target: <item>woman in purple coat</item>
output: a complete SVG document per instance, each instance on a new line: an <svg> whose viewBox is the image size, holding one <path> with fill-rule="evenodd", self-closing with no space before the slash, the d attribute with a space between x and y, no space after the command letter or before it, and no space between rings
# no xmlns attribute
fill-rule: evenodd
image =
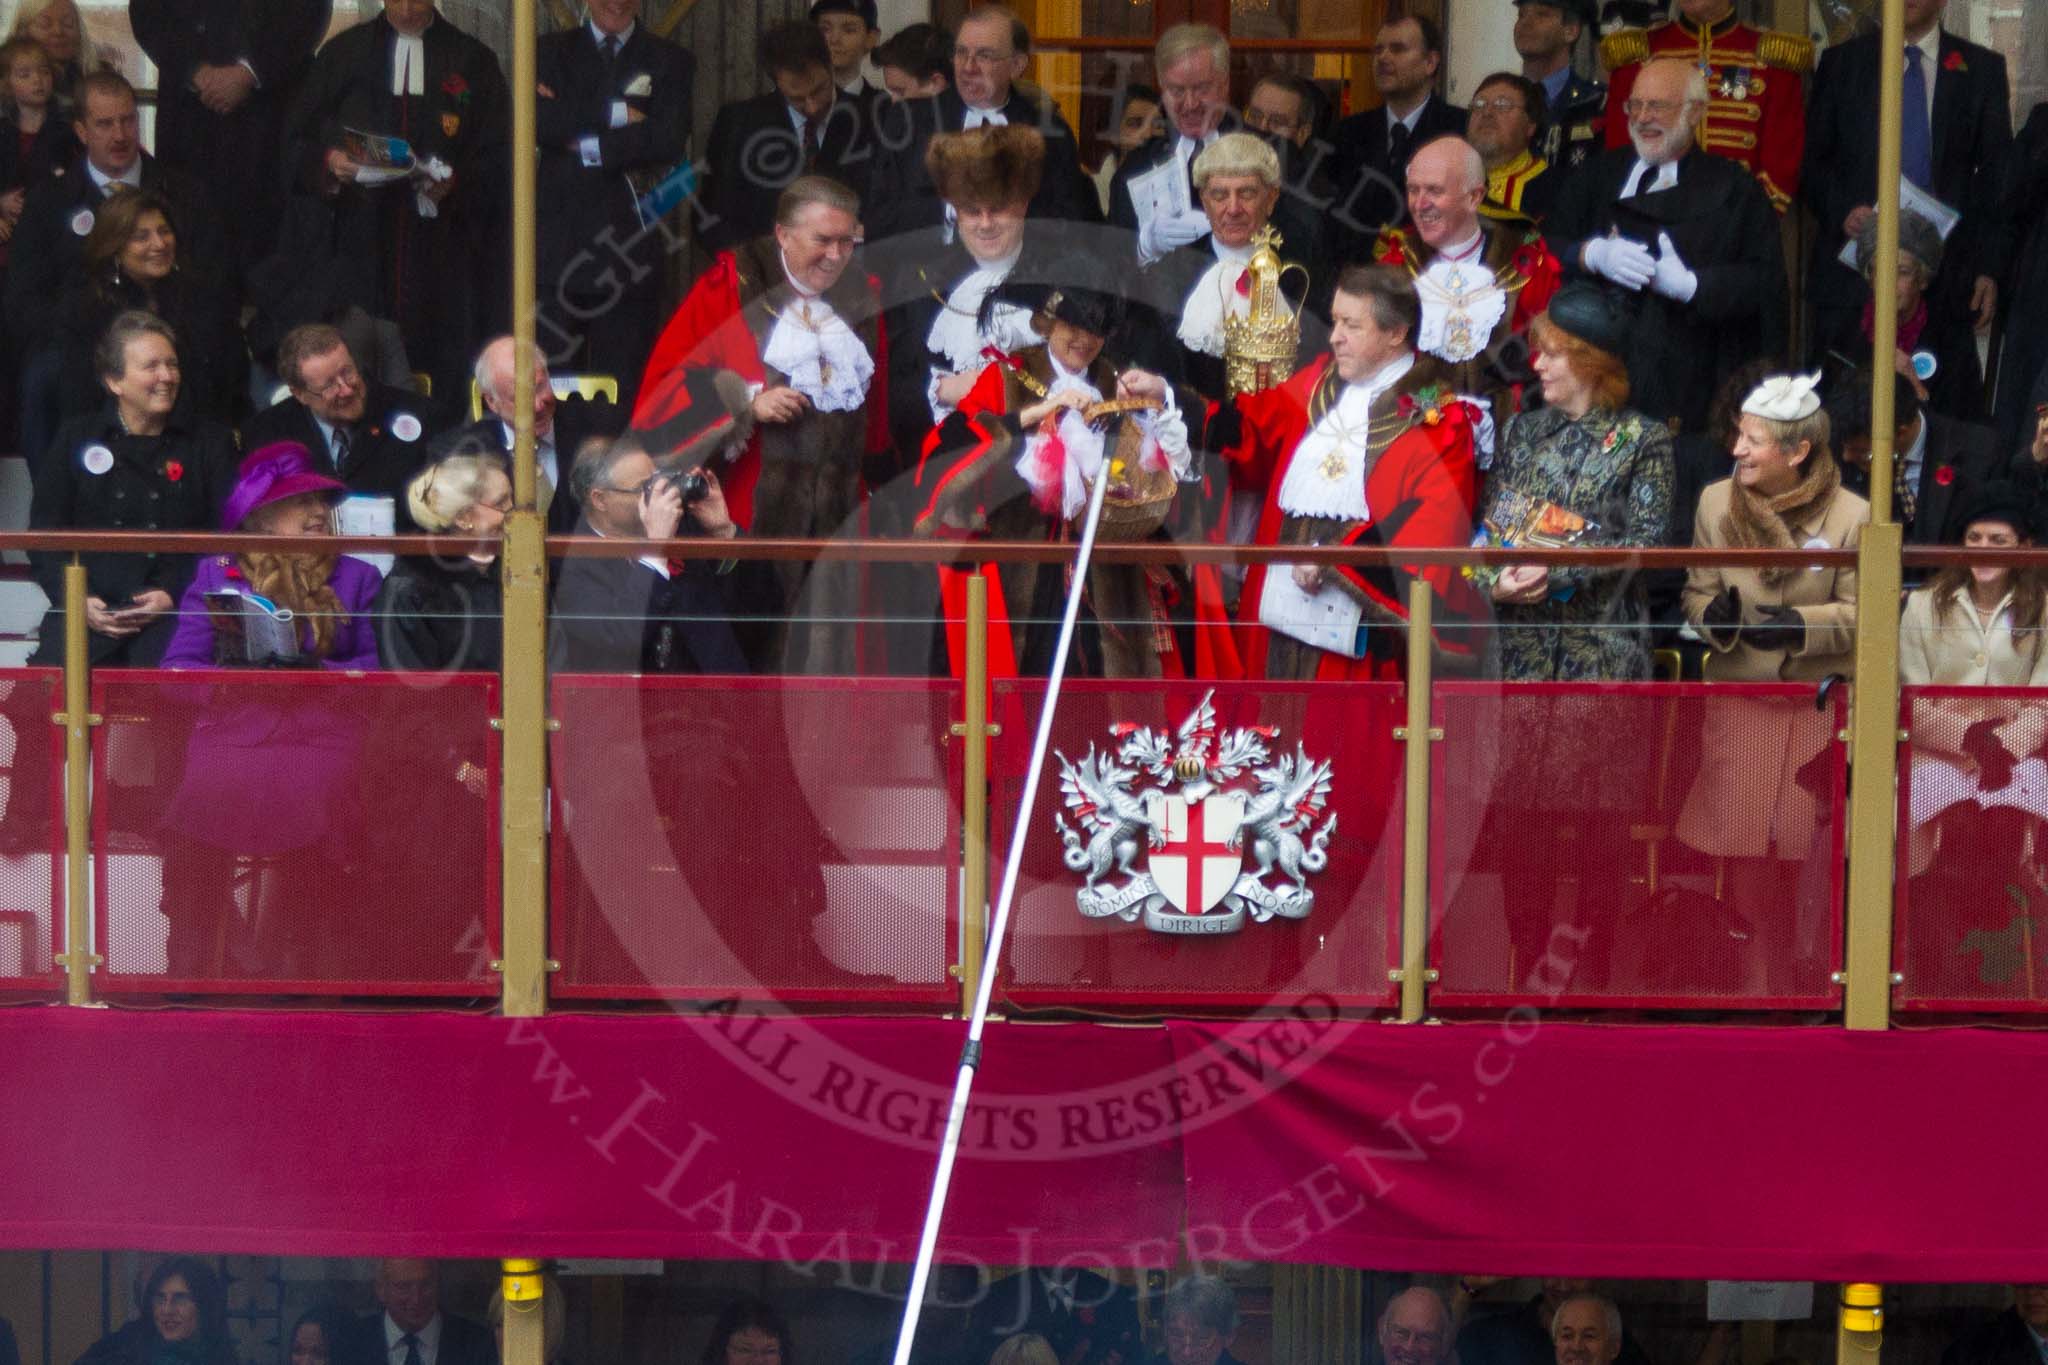
<svg viewBox="0 0 2048 1365"><path fill-rule="evenodd" d="M374 699L347 685L276 673L191 691L193 723L183 779L164 816L163 911L169 923L168 970L175 982L202 983L253 975L276 981L329 975L335 891L353 884L351 863L362 854L365 823L359 768ZM379 660L369 609L381 581L376 569L319 545L331 531L330 508L344 486L316 471L305 446L276 442L247 455L223 507L223 529L308 538L306 553L247 553L205 557L180 603L178 625L162 661L168 669L207 669L242 665L255 632L231 611L235 595L261 597L297 640L296 665L335 671L375 669Z"/></svg>

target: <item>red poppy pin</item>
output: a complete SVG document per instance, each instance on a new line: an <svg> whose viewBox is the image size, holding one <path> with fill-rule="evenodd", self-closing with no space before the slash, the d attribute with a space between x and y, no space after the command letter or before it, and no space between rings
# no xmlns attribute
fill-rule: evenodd
<svg viewBox="0 0 2048 1365"><path fill-rule="evenodd" d="M1951 51L1943 61L1943 69L1952 72L1966 72L1968 68L1963 55L1960 51Z"/></svg>
<svg viewBox="0 0 2048 1365"><path fill-rule="evenodd" d="M164 469L165 477L171 482L176 483L182 480L185 470L181 461L173 459L165 462Z"/></svg>
<svg viewBox="0 0 2048 1365"><path fill-rule="evenodd" d="M444 79L440 87L442 92L462 104L468 104L470 93L470 88L465 78L459 73L450 73Z"/></svg>
<svg viewBox="0 0 2048 1365"><path fill-rule="evenodd" d="M231 561L224 570L224 576L231 580L240 580L244 577L239 569Z"/></svg>
<svg viewBox="0 0 2048 1365"><path fill-rule="evenodd" d="M1948 464L1944 464L1937 467L1934 473L1934 480L1938 486L1945 487L1952 485L1956 477L1954 467Z"/></svg>

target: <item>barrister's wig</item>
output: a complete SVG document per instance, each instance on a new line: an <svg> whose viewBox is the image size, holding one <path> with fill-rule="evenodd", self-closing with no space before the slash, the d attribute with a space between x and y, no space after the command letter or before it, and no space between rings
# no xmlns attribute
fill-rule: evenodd
<svg viewBox="0 0 2048 1365"><path fill-rule="evenodd" d="M1276 149L1263 138L1249 133L1235 132L1222 135L1197 155L1192 168L1192 177L1197 191L1204 189L1212 177L1255 177L1269 188L1279 189L1281 182L1281 169Z"/></svg>
<svg viewBox="0 0 2048 1365"><path fill-rule="evenodd" d="M926 167L939 196L957 209L998 207L1029 202L1037 192L1044 174L1045 139L1035 129L1019 126L986 125L973 130L933 135L925 154Z"/></svg>

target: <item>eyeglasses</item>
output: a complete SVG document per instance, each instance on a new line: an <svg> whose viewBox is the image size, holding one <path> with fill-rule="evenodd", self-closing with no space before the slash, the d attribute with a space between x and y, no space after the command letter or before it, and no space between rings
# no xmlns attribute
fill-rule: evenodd
<svg viewBox="0 0 2048 1365"><path fill-rule="evenodd" d="M1523 108L1523 101L1514 97L1499 97L1491 99L1475 99L1469 107L1472 112L1506 113Z"/></svg>
<svg viewBox="0 0 2048 1365"><path fill-rule="evenodd" d="M351 364L346 365L324 384L318 387L306 386L305 391L319 398L329 398L346 388L360 387L362 381L358 370Z"/></svg>
<svg viewBox="0 0 2048 1365"><path fill-rule="evenodd" d="M1673 116L1697 101L1689 100L1681 101L1632 99L1624 101L1623 110L1631 119L1647 114L1661 118Z"/></svg>

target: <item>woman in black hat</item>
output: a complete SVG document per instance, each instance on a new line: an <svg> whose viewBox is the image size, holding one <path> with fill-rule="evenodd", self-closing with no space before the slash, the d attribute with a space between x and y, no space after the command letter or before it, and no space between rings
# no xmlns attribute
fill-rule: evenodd
<svg viewBox="0 0 2048 1365"><path fill-rule="evenodd" d="M1910 987L1920 996L1983 987L1976 975L1982 958L1960 947L1969 934L1997 935L2009 929L2012 907L1996 888L2042 889L2048 856L2048 707L2006 692L1981 698L1936 694L1910 698L1907 843L1909 874L1907 901L1918 911L1902 920L1902 952ZM1906 599L1900 639L1900 681L1912 687L2048 687L2048 571L1979 563L1947 565ZM1972 550L2018 549L2034 545L2026 497L2011 483L1995 480L1976 489L1960 511L1960 544Z"/></svg>
<svg viewBox="0 0 2048 1365"><path fill-rule="evenodd" d="M1103 351L1122 321L1122 301L1104 288L1078 287L1043 289L1030 324L1042 340L987 366L929 441L916 478L916 533L923 535L985 534L996 539L1057 539L1078 531L1094 480L1108 471L1103 538L1141 538L1162 523L1178 482L1188 476L1190 461L1185 425L1176 410L1102 413L1098 406L1117 397L1117 371ZM1159 676L1180 671L1166 608L1186 596L1177 582L1157 581L1142 568L1095 566L1089 576L1090 628L1081 639L1081 671L1112 676ZM992 620L1009 620L1010 633L997 635L991 667L999 675L1049 671L1065 589L1065 571L1058 567L1013 564L982 570L992 578ZM940 570L951 666L957 676L965 666L959 629L967 570Z"/></svg>
<svg viewBox="0 0 2048 1365"><path fill-rule="evenodd" d="M1533 516L1562 525L1571 544L1586 547L1647 547L1660 544L1668 527L1674 474L1670 435L1665 425L1626 407L1630 390L1622 359L1629 322L1620 302L1597 287L1578 283L1561 290L1529 328L1533 365L1541 381L1545 406L1510 418L1497 456L1486 478L1481 503L1489 537L1496 543L1523 543ZM1642 577L1626 570L1514 566L1501 571L1490 587L1500 626L1494 637L1501 677L1520 680L1646 679L1650 672L1649 609Z"/></svg>

